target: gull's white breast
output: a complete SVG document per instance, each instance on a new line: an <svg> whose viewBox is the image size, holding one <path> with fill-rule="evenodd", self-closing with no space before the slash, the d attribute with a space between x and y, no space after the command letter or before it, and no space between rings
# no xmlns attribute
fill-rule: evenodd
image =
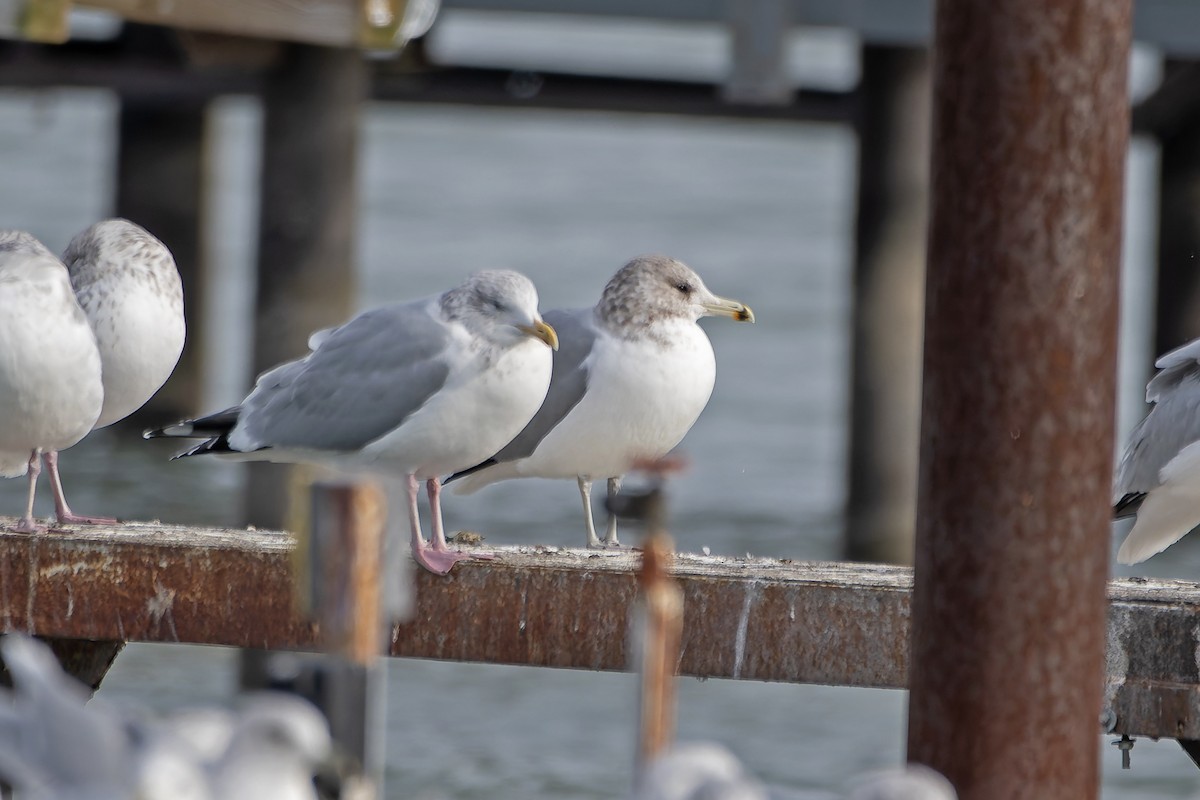
<svg viewBox="0 0 1200 800"><path fill-rule="evenodd" d="M532 455L515 463L517 474L533 477L568 478L583 475L595 478L619 476L627 473L635 460L661 458L681 441L706 406L715 384L715 356L704 330L688 319L659 324L670 345L665 348L658 340L644 339L634 341L605 336L598 339L588 359L589 379L585 396L540 443Z"/></svg>
<svg viewBox="0 0 1200 800"><path fill-rule="evenodd" d="M499 352L494 363L486 367L481 355L467 356L466 342L456 342L457 354L451 353L447 359L455 365L443 387L394 431L369 444L358 454L347 456L347 466L368 467L400 475L412 472L420 479L443 476L470 466L492 455L515 436L532 418L544 400L549 384L552 366L552 351L542 341L527 339Z"/></svg>
<svg viewBox="0 0 1200 800"><path fill-rule="evenodd" d="M169 378L181 354L185 337L182 296L175 276L175 292L166 295L157 284L152 285L137 272L127 270L107 274L104 279L91 284L79 293L78 298L93 327L101 357L104 392L103 408L94 427L100 428L121 420L145 404Z"/></svg>
<svg viewBox="0 0 1200 800"><path fill-rule="evenodd" d="M0 278L0 474L8 477L23 474L32 449L58 450L69 448L91 431L103 401L99 356L94 335L75 300L65 270L28 271L19 277Z"/></svg>

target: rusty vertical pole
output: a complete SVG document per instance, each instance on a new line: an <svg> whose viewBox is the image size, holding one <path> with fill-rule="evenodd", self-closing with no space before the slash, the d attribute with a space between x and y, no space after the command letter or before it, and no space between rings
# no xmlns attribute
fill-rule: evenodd
<svg viewBox="0 0 1200 800"><path fill-rule="evenodd" d="M1130 124L1126 80L1131 33L1131 0L940 0L936 14L931 204L909 725L909 758L947 774L963 798L1095 798L1098 790L1097 716L1101 701L1109 540L1109 498L1113 445L1116 326L1124 161Z"/></svg>

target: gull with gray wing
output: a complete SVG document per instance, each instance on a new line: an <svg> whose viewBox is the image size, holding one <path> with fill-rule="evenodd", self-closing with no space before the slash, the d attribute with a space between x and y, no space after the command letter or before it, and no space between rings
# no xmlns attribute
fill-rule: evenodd
<svg viewBox="0 0 1200 800"><path fill-rule="evenodd" d="M177 437L206 439L176 457L210 454L236 459L319 463L338 469L394 475L406 479L413 557L421 566L442 575L457 562L472 556L448 548L442 526L439 477L474 464L513 438L531 419L545 397L551 374L552 348L559 346L555 331L538 315L536 290L527 277L513 271L483 271L440 296L363 312L342 326L313 334L308 356L281 365L259 376L254 389L240 405L203 418L185 421L146 433L147 437ZM420 481L425 481L431 510L432 543L424 542L417 505Z"/></svg>
<svg viewBox="0 0 1200 800"><path fill-rule="evenodd" d="M1200 338L1161 357L1155 365L1159 372L1147 383L1146 400L1154 405L1145 418L1135 427L1114 475L1114 519L1136 516L1136 522L1119 549L1118 562L1128 564L1144 561L1177 541L1200 523Z"/></svg>
<svg viewBox="0 0 1200 800"><path fill-rule="evenodd" d="M636 463L660 459L680 442L706 406L715 383L715 356L708 338L697 323L702 316L719 315L753 323L754 315L745 304L713 295L695 272L678 260L657 255L637 257L614 274L595 308L548 311L545 318L557 329L561 342L545 403L526 427L512 440L490 458L451 477L457 493L469 493L494 482L516 477L575 478L581 495L588 547L617 546L616 519L610 515L605 541L597 537L591 512L590 495L593 480L607 479L609 497L618 493L622 476Z"/></svg>

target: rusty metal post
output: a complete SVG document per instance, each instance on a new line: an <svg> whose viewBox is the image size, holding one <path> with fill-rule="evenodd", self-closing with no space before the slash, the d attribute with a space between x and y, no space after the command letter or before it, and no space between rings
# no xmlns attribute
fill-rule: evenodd
<svg viewBox="0 0 1200 800"><path fill-rule="evenodd" d="M309 529L298 534L301 542L293 553L294 585L302 612L316 623L323 656L249 649L243 651L240 681L244 689L274 688L298 693L318 706L327 718L332 736L342 755L349 758L341 796L355 800L370 800L382 796L386 695L384 691L385 674L377 662L384 651L385 626L382 602L383 539L386 525L386 499L383 491L374 484L320 482L312 485Z"/></svg>
<svg viewBox="0 0 1200 800"><path fill-rule="evenodd" d="M935 26L932 186L909 724L909 758L947 774L963 800L982 798L1095 798L1099 782L1096 732L1104 666L1109 504L1113 443L1117 295L1124 163L1129 129L1127 74L1131 32L1131 0L941 0Z"/></svg>
<svg viewBox="0 0 1200 800"><path fill-rule="evenodd" d="M384 626L381 603L381 570L386 510L386 501L382 489L372 484L359 485L323 482L314 485L312 495L312 527L308 533L310 558L299 574L309 574L308 604L319 625L323 649L364 667L372 665L383 651Z"/></svg>
<svg viewBox="0 0 1200 800"><path fill-rule="evenodd" d="M641 639L637 650L640 682L638 763L635 774L669 748L674 738L676 707L676 681L681 643L684 602L682 588L668 575L673 559L674 546L666 532L656 529L651 531L644 542L642 564L638 577L640 596L635 612L637 619L634 635Z"/></svg>

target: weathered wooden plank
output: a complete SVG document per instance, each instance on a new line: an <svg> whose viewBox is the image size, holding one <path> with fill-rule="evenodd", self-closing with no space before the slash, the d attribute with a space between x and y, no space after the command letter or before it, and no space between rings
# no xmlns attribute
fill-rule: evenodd
<svg viewBox="0 0 1200 800"><path fill-rule="evenodd" d="M199 643L284 649L316 649L316 627L299 616L293 601L291 536L273 531L201 529L133 522L124 526L29 535L0 531L0 628L59 638ZM907 685L911 569L878 565L725 558L680 553L674 566L685 596L681 673L693 676L897 688ZM446 579L418 572L415 619L392 629L391 655L583 669L622 670L627 667L628 612L635 594L638 555L546 547L490 548L497 556L493 562L462 562ZM1102 726L1113 733L1200 739L1200 584L1123 578L1110 583L1107 681Z"/></svg>

